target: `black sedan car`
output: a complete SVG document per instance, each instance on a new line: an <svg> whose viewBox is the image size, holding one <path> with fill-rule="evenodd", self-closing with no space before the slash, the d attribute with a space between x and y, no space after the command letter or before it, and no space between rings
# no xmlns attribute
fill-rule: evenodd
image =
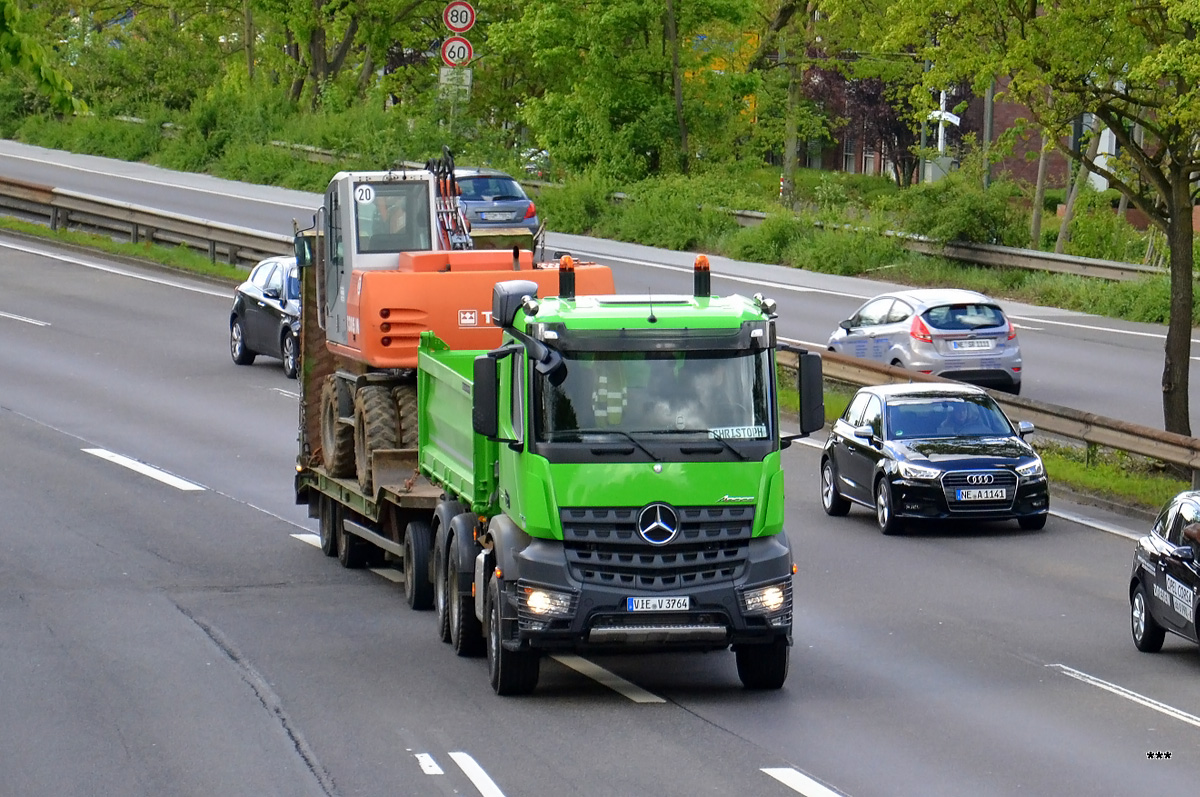
<svg viewBox="0 0 1200 797"><path fill-rule="evenodd" d="M254 266L248 278L236 290L230 317L230 350L233 361L239 365L251 365L259 354L282 359L285 376L296 379L298 363L298 343L300 316L300 303L298 269L295 256L278 256L265 259Z"/></svg>
<svg viewBox="0 0 1200 797"><path fill-rule="evenodd" d="M1148 534L1140 538L1136 546L1129 590L1132 635L1136 647L1143 652L1156 652L1161 649L1168 631L1194 642L1198 642L1196 594L1200 587L1200 564L1196 561L1200 549L1200 491L1188 490L1177 495L1164 506Z"/></svg>
<svg viewBox="0 0 1200 797"><path fill-rule="evenodd" d="M885 534L898 534L909 521L938 519L959 520L1017 520L1022 529L1043 529L1049 509L1048 484L1041 459L1024 438L1033 431L1033 424L1022 421L1016 429L987 391L974 386L924 383L871 386L860 389L832 427L821 456L821 498L827 515L845 516L854 502L874 510L879 528Z"/></svg>

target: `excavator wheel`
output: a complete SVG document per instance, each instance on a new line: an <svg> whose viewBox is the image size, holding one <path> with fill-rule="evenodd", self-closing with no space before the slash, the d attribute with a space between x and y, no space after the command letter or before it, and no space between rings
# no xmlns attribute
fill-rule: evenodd
<svg viewBox="0 0 1200 797"><path fill-rule="evenodd" d="M354 404L354 458L359 485L368 496L374 496L374 487L371 469L371 453L377 449L392 449L397 447L396 432L397 428L396 407L390 398L388 388L380 386L364 386L356 392Z"/></svg>
<svg viewBox="0 0 1200 797"><path fill-rule="evenodd" d="M396 407L398 423L398 438L399 448L418 448L417 388L415 383L407 383L393 387L392 394Z"/></svg>
<svg viewBox="0 0 1200 797"><path fill-rule="evenodd" d="M321 390L321 405L320 424L322 464L331 476L343 478L354 474L354 431L352 427L339 422L339 407L337 378L332 375L326 377Z"/></svg>

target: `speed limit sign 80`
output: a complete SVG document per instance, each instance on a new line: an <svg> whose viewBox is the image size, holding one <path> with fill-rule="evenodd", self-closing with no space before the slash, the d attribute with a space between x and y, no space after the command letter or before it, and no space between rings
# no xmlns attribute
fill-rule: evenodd
<svg viewBox="0 0 1200 797"><path fill-rule="evenodd" d="M447 66L453 67L467 65L473 56L472 46L468 40L460 36L446 38L441 48L442 59Z"/></svg>
<svg viewBox="0 0 1200 797"><path fill-rule="evenodd" d="M475 10L471 4L465 0L452 0L445 8L443 14L443 21L447 28L455 33L465 33L473 27L476 17Z"/></svg>

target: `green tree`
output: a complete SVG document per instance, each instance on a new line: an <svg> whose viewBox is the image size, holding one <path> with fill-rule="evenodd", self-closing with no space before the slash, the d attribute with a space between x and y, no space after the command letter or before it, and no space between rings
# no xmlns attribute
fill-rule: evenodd
<svg viewBox="0 0 1200 797"><path fill-rule="evenodd" d="M47 96L55 109L64 113L86 110L84 104L73 97L71 84L54 66L51 58L44 47L22 28L20 12L14 0L0 0L0 71L19 70L31 76L39 90Z"/></svg>
<svg viewBox="0 0 1200 797"><path fill-rule="evenodd" d="M1197 194L1195 179L1200 172L1200 46L1197 42L1200 0L1060 0L1056 2L980 3L969 0L949 0L931 5L923 0L894 0L885 4L868 0L827 0L824 7L844 24L857 23L862 45L880 52L913 52L929 63L922 90L914 93L920 114L931 108L931 92L967 81L980 96L996 78L1010 101L1022 104L1053 145L1128 197L1165 235L1169 245L1172 294L1161 388L1166 430L1190 435L1188 398L1190 340L1193 315L1193 208ZM1083 114L1091 114L1114 134L1121 150L1118 157L1105 159L1070 145L1070 125Z"/></svg>

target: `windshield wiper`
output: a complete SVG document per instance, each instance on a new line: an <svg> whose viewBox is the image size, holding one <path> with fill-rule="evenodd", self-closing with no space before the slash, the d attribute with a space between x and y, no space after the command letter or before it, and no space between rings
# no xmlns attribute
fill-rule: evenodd
<svg viewBox="0 0 1200 797"><path fill-rule="evenodd" d="M709 441L715 441L743 461L745 461L749 458L742 452L720 436L712 435L709 429L661 429L659 430L638 431L639 434L665 435L670 434L702 434L707 436L706 443ZM686 451L686 453L691 453L691 451Z"/></svg>
<svg viewBox="0 0 1200 797"><path fill-rule="evenodd" d="M547 434L547 440L551 441L565 439L575 439L582 442L582 436L587 434L606 435L616 435L626 439L644 452L654 461L662 461L660 457L656 456L653 452L638 441L628 432L618 429L592 428L584 428L573 430L558 430Z"/></svg>

